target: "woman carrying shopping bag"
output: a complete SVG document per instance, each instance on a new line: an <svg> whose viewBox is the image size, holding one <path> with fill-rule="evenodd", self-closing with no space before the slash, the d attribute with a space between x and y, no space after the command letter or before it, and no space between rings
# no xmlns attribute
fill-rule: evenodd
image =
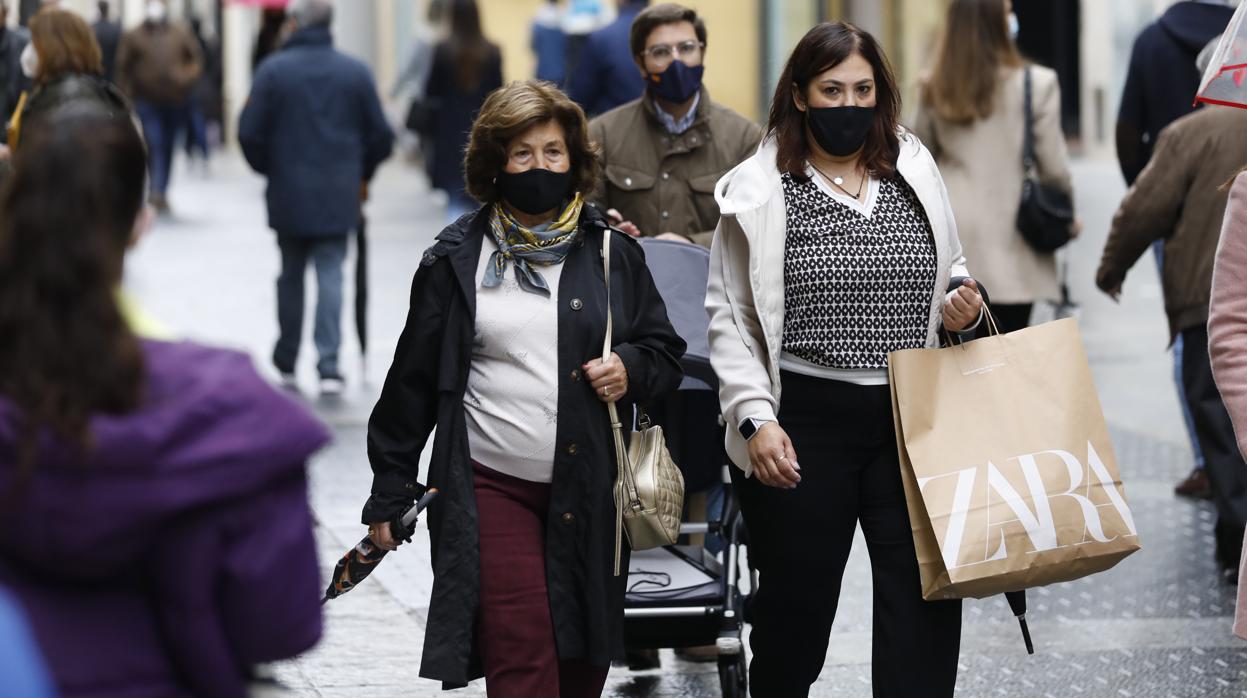
<svg viewBox="0 0 1247 698"><path fill-rule="evenodd" d="M548 82L510 83L487 97L473 127L464 163L468 190L484 205L442 230L415 272L407 321L368 429L368 453L375 479L362 515L378 548L391 551L398 545L389 523L423 492L417 481L421 452L436 426L427 483L441 492L429 512L434 580L420 675L460 686L484 674L490 696L600 696L611 660L623 657L623 604L627 573L616 575L615 453L608 403L627 416L633 404L650 401L679 386L684 343L671 327L638 243L608 226L598 211L582 202L597 180L600 168L581 109ZM609 315L602 250L609 234L612 352L602 360Z"/></svg>
<svg viewBox="0 0 1247 698"><path fill-rule="evenodd" d="M1027 169L1023 163L1024 135L1028 129L1033 135L1033 164L1039 181L1069 195L1071 189L1068 156L1061 126L1060 90L1055 71L1025 62L1011 36L1016 30L1016 16L1011 13L1011 0L954 0L950 5L934 68L923 82L913 129L932 153L945 180L966 255L975 260L978 278L992 292L992 312L1006 332L1028 327L1034 303L1059 300L1061 296L1054 252L1037 250L1024 239L1016 224ZM1031 91L1029 126L1026 119L1027 90Z"/></svg>
<svg viewBox="0 0 1247 698"><path fill-rule="evenodd" d="M871 555L874 586L874 693L878 696L952 696L956 679L961 617L960 601L924 602L900 474L887 377L887 354L902 349L938 346L940 330L969 330L981 320L982 296L967 272L946 192L934 160L917 138L897 125L901 99L889 64L873 36L847 23L823 23L809 31L790 56L773 99L766 138L757 154L723 177L715 191L723 215L714 238L707 302L712 363L720 381L721 409L728 423L727 445L760 580L753 604L751 683L754 696L805 696L822 668L855 527L860 520Z"/></svg>

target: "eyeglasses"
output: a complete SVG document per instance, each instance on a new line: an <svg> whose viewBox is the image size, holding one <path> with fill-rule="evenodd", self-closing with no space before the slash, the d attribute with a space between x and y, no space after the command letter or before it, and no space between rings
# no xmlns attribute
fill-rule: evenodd
<svg viewBox="0 0 1247 698"><path fill-rule="evenodd" d="M674 45L668 44L656 44L645 49L643 53L656 62L662 62L684 55L695 56L704 48L705 44L697 41L687 40Z"/></svg>

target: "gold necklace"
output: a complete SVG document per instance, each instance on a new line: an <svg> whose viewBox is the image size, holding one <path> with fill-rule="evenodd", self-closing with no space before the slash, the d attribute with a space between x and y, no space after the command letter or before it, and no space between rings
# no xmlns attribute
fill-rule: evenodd
<svg viewBox="0 0 1247 698"><path fill-rule="evenodd" d="M810 163L813 168L826 179L837 188L841 190L845 195L853 198L859 200L867 178L864 175L859 182L859 186L856 194L849 192L843 185L844 181L843 177L832 177L828 175L815 164L811 161Z"/></svg>

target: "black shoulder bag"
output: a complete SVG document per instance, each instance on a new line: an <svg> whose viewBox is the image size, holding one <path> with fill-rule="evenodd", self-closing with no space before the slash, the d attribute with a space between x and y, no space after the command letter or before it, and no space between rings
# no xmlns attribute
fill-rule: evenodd
<svg viewBox="0 0 1247 698"><path fill-rule="evenodd" d="M1073 203L1071 197L1061 189L1045 185L1040 182L1035 155L1034 118L1032 102L1032 87L1030 67L1025 67L1024 72L1024 101L1025 123L1023 158L1024 174L1023 187L1016 222L1016 226L1028 244L1038 252L1051 253L1068 243L1071 239L1071 229L1074 219Z"/></svg>

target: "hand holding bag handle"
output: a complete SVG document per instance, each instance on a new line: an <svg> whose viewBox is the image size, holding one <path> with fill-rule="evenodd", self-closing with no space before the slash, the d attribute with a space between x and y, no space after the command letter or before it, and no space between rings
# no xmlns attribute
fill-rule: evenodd
<svg viewBox="0 0 1247 698"><path fill-rule="evenodd" d="M616 523L614 575L620 575L622 539L625 528L632 550L640 550L674 544L678 537L684 497L684 484L682 474L669 455L661 427L650 425L648 417L642 412L640 432L633 433L630 445L625 444L623 429L615 402L607 402L607 410L613 436L618 475L614 488ZM602 352L603 364L610 359L613 343L613 315L611 310L610 271L610 253L612 230L604 229L602 248L604 277L606 286L607 323Z"/></svg>

